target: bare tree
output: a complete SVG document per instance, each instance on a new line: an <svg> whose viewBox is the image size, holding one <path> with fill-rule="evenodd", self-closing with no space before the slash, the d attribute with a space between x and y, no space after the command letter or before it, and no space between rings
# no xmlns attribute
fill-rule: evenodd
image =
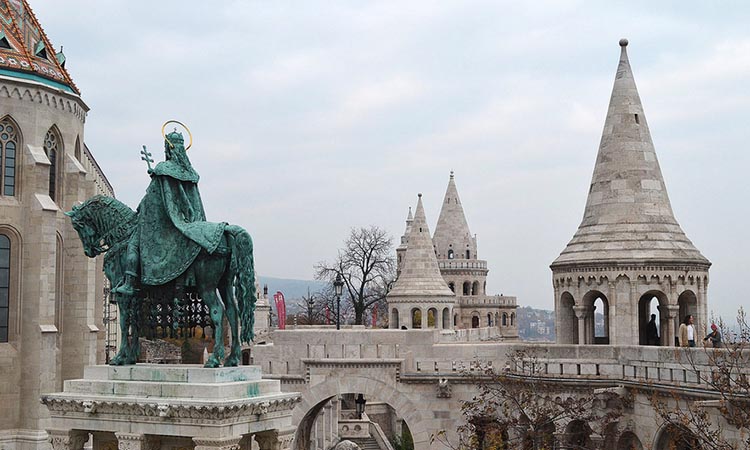
<svg viewBox="0 0 750 450"><path fill-rule="evenodd" d="M547 380L543 372L543 366L533 354L533 350L515 350L509 356L509 365L499 373L491 366L465 374L478 389L478 393L473 399L462 404L462 413L466 421L457 430L457 441L450 442L445 431L440 432L432 438L456 450L516 449L533 450L551 450L560 444L569 449L591 448L593 436L606 436L611 425L617 422L628 405L629 397L616 389L594 389L590 387L579 388L574 392L564 388L556 388L554 380ZM557 428L559 424L568 424L563 434ZM565 442L555 444L556 436L563 436Z"/></svg>
<svg viewBox="0 0 750 450"><path fill-rule="evenodd" d="M353 228L344 243L344 248L340 249L336 260L330 263L324 261L315 265L316 279L325 280L332 284L337 275L341 275L345 286L343 302L350 302L353 306L355 318L355 324L363 324L364 315L368 308L379 302L384 302L388 286L395 278L395 260L393 256L393 239L386 231L376 226Z"/></svg>
<svg viewBox="0 0 750 450"><path fill-rule="evenodd" d="M694 376L701 386L709 392L700 396L692 396L675 389L665 393L653 392L649 398L658 416L670 432L670 439L677 445L692 445L705 449L721 450L750 449L750 329L745 312L740 308L735 326L731 328L719 321L718 328L722 338L719 346L715 347L677 349L686 370Z"/></svg>

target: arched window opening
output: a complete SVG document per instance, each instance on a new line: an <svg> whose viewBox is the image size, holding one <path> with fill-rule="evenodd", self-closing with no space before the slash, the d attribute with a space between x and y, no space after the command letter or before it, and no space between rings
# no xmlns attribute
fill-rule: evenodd
<svg viewBox="0 0 750 450"><path fill-rule="evenodd" d="M400 328L399 319L399 314L398 309L394 308L393 308L391 312L390 327L390 328L394 329L398 329Z"/></svg>
<svg viewBox="0 0 750 450"><path fill-rule="evenodd" d="M502 318L502 326L504 326L504 327L508 325L508 317L507 313L503 313Z"/></svg>
<svg viewBox="0 0 750 450"><path fill-rule="evenodd" d="M463 283L463 295L470 295L471 287L471 285L469 281L467 281Z"/></svg>
<svg viewBox="0 0 750 450"><path fill-rule="evenodd" d="M510 318L510 326L515 326L515 321L516 315L515 313L511 313Z"/></svg>
<svg viewBox="0 0 750 450"><path fill-rule="evenodd" d="M7 196L15 196L15 189L16 153L19 146L19 135L17 126L13 123L9 117L4 117L0 123L0 170L2 181L0 188L2 189L2 195Z"/></svg>
<svg viewBox="0 0 750 450"><path fill-rule="evenodd" d="M668 342L669 326L669 322L666 311L667 299L666 295L660 291L650 291L641 296L638 302L639 345L664 346L674 345Z"/></svg>
<svg viewBox="0 0 750 450"><path fill-rule="evenodd" d="M450 329L450 311L447 307L443 309L442 314L442 328L445 329Z"/></svg>
<svg viewBox="0 0 750 450"><path fill-rule="evenodd" d="M480 318L478 314L479 313L473 313L472 318L472 328L479 328L480 324Z"/></svg>
<svg viewBox="0 0 750 450"><path fill-rule="evenodd" d="M76 159L80 162L82 162L82 157L81 152L80 141L78 137L76 139L74 152L75 156Z"/></svg>
<svg viewBox="0 0 750 450"><path fill-rule="evenodd" d="M454 328L457 327L458 318L458 314L454 314L453 319L453 324Z"/></svg>
<svg viewBox="0 0 750 450"><path fill-rule="evenodd" d="M610 343L609 338L609 310L608 299L604 294L597 290L593 290L586 293L583 297L582 304L585 309L583 324L584 326L584 340L583 344L597 344L606 345Z"/></svg>
<svg viewBox="0 0 750 450"><path fill-rule="evenodd" d="M562 344L579 344L579 339L578 320L574 310L575 302L573 296L568 292L562 292L559 304L559 319L560 325L559 330L558 342Z"/></svg>
<svg viewBox="0 0 750 450"><path fill-rule="evenodd" d="M431 308L428 310L427 319L427 327L430 328L435 328L437 325L437 311L435 308Z"/></svg>
<svg viewBox="0 0 750 450"><path fill-rule="evenodd" d="M412 316L412 328L415 329L421 329L422 327L422 313L420 309L416 308L414 309L413 309L411 314Z"/></svg>
<svg viewBox="0 0 750 450"><path fill-rule="evenodd" d="M466 251L466 259L470 259L470 251L468 248Z"/></svg>
<svg viewBox="0 0 750 450"><path fill-rule="evenodd" d="M598 297L594 301L593 305L594 323L594 343L598 344L599 343L606 344L609 342L608 329L608 308L605 299Z"/></svg>
<svg viewBox="0 0 750 450"><path fill-rule="evenodd" d="M448 285L451 291L455 293L455 284L454 282L450 282Z"/></svg>
<svg viewBox="0 0 750 450"><path fill-rule="evenodd" d="M472 285L471 294L472 296L480 295L479 288L479 283L478 281L474 281Z"/></svg>
<svg viewBox="0 0 750 450"><path fill-rule="evenodd" d="M59 135L53 126L47 133L44 140L44 150L50 162L49 175L49 188L48 192L50 197L53 201L57 201L57 197L56 195L58 190L57 181L58 157L62 149L61 142Z"/></svg>
<svg viewBox="0 0 750 450"><path fill-rule="evenodd" d="M617 450L643 450L643 447L638 437L632 432L628 431L622 433L618 441L617 446Z"/></svg>
<svg viewBox="0 0 750 450"><path fill-rule="evenodd" d="M11 240L5 235L0 233L0 343L7 343L9 339L10 296L10 277L11 255Z"/></svg>
<svg viewBox="0 0 750 450"><path fill-rule="evenodd" d="M453 249L449 249L448 252L448 259L454 259L454 253Z"/></svg>
<svg viewBox="0 0 750 450"><path fill-rule="evenodd" d="M690 290L686 290L680 294L678 298L679 311L678 316L680 321L681 320L688 315L694 315L695 324L697 330L699 325L707 325L705 324L699 324L698 310L697 305L697 298L694 292Z"/></svg>
<svg viewBox="0 0 750 450"><path fill-rule="evenodd" d="M488 313L487 316L487 325L488 327L492 326L492 317L491 313Z"/></svg>
<svg viewBox="0 0 750 450"><path fill-rule="evenodd" d="M659 434L655 448L657 450L696 450L701 448L699 441L693 433L687 429L673 424L669 424L664 427Z"/></svg>
<svg viewBox="0 0 750 450"><path fill-rule="evenodd" d="M578 449L593 448L590 437L592 433L590 426L585 422L581 420L572 420L566 428L565 448L574 448Z"/></svg>

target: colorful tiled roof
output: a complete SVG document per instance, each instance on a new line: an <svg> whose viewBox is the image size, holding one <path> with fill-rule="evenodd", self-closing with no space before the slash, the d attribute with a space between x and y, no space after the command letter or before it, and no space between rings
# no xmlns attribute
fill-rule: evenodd
<svg viewBox="0 0 750 450"><path fill-rule="evenodd" d="M16 77L40 82L69 92L80 93L64 67L65 58L61 51L57 53L36 18L26 0L0 0L0 75Z"/></svg>

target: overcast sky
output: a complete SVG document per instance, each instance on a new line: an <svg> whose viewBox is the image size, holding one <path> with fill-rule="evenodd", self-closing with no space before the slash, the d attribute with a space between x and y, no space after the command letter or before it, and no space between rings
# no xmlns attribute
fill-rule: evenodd
<svg viewBox="0 0 750 450"><path fill-rule="evenodd" d="M730 317L747 301L750 207L748 139L750 119L750 8L746 2L673 1L581 2L420 1L369 2L30 0L53 45L64 46L69 71L90 108L84 137L121 199L135 208L150 181L138 153L143 144L162 159L160 124L173 117L189 125L196 139L189 156L201 177L200 187L209 220L234 222L247 228L255 239L257 271L266 276L311 279L314 262L333 257L350 227L377 224L399 239L408 209L421 191L432 231L452 169L472 233L478 234L479 256L489 262L488 292L518 296L518 304L553 309L550 264L572 237L581 219L619 55L618 39L629 38L629 55L677 220L698 249L712 261L708 309Z"/></svg>

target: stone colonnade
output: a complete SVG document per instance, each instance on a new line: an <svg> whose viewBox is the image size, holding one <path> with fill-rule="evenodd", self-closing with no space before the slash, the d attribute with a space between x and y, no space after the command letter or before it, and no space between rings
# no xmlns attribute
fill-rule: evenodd
<svg viewBox="0 0 750 450"><path fill-rule="evenodd" d="M693 315L697 334L703 333L708 326L707 300L708 272L706 268L649 267L606 271L582 271L556 269L553 273L555 300L557 343L564 344L657 345L674 347L677 338L680 322L688 315ZM651 312L650 307L652 299L658 302L658 341L649 340L646 330ZM595 324L597 312L604 315L604 326L603 335L596 335ZM601 302L604 311L597 311L595 302Z"/></svg>

